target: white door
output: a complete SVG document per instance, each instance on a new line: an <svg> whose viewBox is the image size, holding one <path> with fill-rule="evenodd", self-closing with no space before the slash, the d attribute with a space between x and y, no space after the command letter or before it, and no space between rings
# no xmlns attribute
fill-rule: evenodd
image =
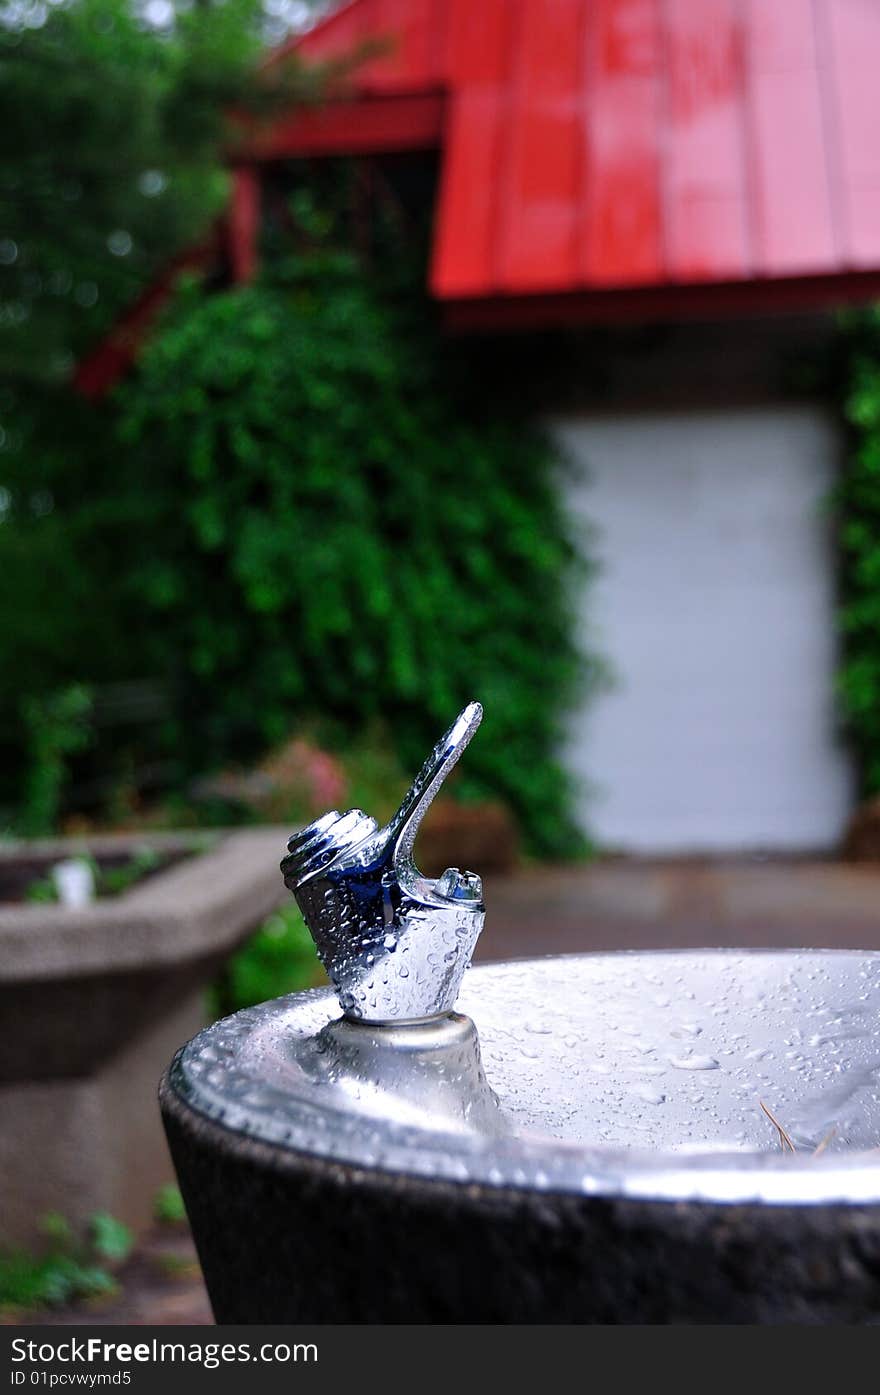
<svg viewBox="0 0 880 1395"><path fill-rule="evenodd" d="M595 533L592 548L602 569L583 599L583 639L607 657L615 685L574 718L569 763L583 782L582 822L606 848L645 852L831 848L841 835L853 798L851 772L835 731L833 684L835 664L833 558L824 501L832 483L838 446L832 424L818 407L777 407L559 418L551 426L566 452L584 465L586 477L571 487L571 507Z"/></svg>

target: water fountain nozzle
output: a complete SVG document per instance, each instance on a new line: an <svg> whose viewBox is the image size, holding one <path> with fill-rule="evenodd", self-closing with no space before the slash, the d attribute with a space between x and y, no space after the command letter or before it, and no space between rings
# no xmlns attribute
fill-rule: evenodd
<svg viewBox="0 0 880 1395"><path fill-rule="evenodd" d="M413 847L420 823L443 781L463 753L482 719L482 706L475 701L466 706L432 751L393 818L384 828L360 809L325 814L288 840L288 853L281 864L285 884L295 897L347 1018L377 1024L421 1021L451 1012L485 918L481 881L476 874L449 867L436 881L422 876L413 859Z"/></svg>

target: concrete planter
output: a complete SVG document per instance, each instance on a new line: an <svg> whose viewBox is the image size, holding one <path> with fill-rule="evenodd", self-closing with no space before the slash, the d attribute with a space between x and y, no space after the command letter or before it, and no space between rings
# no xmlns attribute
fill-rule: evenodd
<svg viewBox="0 0 880 1395"><path fill-rule="evenodd" d="M53 904L12 904L0 907L0 1121L0 1245L34 1244L40 1215L58 1209L76 1224L100 1208L139 1228L148 1222L157 1187L174 1178L155 1101L156 1082L176 1047L204 1024L204 987L222 962L284 898L278 866L288 832L269 827L216 835L204 851L204 834L89 840L89 850L99 858L147 842L173 854L191 854L120 895L77 911ZM82 850L82 843L26 844L27 859L48 863ZM20 860L26 848L14 846L0 853L8 861Z"/></svg>

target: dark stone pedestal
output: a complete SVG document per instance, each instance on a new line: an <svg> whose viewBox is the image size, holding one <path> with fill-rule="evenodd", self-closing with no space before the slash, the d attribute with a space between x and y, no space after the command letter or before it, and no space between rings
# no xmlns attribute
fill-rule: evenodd
<svg viewBox="0 0 880 1395"><path fill-rule="evenodd" d="M880 1206L778 1206L656 1202L442 1183L343 1166L253 1141L196 1115L170 1088L166 1076L160 1092L164 1122L217 1321L226 1324L319 1323L872 1323L880 1321Z"/></svg>

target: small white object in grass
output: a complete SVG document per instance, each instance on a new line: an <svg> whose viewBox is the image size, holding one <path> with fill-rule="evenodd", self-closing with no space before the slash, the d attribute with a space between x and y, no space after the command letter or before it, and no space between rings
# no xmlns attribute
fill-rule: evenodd
<svg viewBox="0 0 880 1395"><path fill-rule="evenodd" d="M89 862L83 858L69 858L53 866L51 874L61 905L72 908L82 908L95 900L95 884L93 871Z"/></svg>

